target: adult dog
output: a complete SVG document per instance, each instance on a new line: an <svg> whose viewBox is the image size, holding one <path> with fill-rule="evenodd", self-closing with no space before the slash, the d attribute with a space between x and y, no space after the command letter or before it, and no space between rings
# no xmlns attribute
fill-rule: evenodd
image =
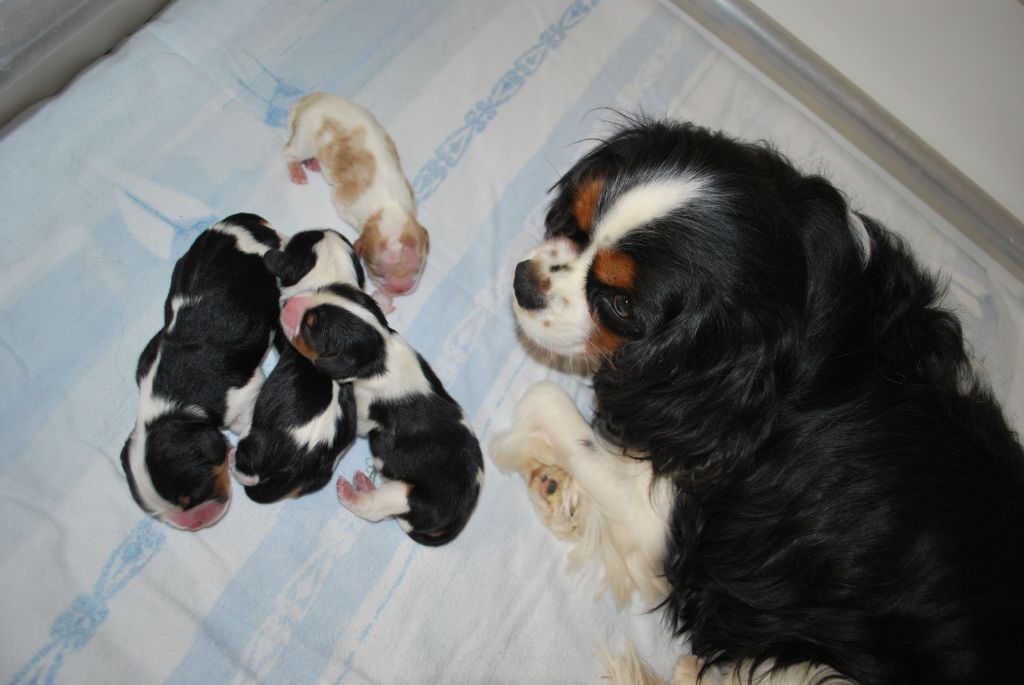
<svg viewBox="0 0 1024 685"><path fill-rule="evenodd" d="M824 178L805 175L765 144L747 144L692 125L640 119L622 128L579 161L556 185L543 243L516 268L514 310L524 337L546 351L594 363L595 411L591 430L565 394L550 383L533 389L520 403L514 425L495 439L496 462L528 478L533 499L554 529L604 558L610 584L658 595L676 633L688 633L700 669L678 668L678 680L731 673L745 680L769 671L778 682L805 682L837 677L870 684L1012 682L1024 671L1024 453L992 395L971 367L959 322L941 305L942 290L897 237L875 221L851 212L842 194Z"/></svg>

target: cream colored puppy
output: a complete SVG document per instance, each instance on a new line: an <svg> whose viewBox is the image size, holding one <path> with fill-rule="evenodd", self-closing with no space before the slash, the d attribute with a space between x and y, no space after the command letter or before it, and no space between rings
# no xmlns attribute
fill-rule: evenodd
<svg viewBox="0 0 1024 685"><path fill-rule="evenodd" d="M291 181L301 184L308 182L303 166L313 171L320 171L332 189L332 201L340 217L362 232L354 245L378 290L373 294L385 313L393 311L392 297L410 293L415 289L424 268L429 248L428 232L417 222L414 194L402 170L395 143L370 111L342 97L318 92L304 97L293 106L288 117L290 136L284 150Z"/></svg>

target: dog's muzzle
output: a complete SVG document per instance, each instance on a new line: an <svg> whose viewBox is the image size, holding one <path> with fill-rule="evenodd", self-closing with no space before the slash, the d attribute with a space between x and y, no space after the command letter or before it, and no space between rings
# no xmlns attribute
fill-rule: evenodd
<svg viewBox="0 0 1024 685"><path fill-rule="evenodd" d="M523 309L534 310L543 308L547 302L536 274L536 266L532 260L525 260L516 265L513 286L517 302Z"/></svg>

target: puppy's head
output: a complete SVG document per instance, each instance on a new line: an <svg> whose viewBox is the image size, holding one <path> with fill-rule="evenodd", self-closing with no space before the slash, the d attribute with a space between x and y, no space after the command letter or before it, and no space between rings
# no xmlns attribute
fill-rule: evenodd
<svg viewBox="0 0 1024 685"><path fill-rule="evenodd" d="M386 369L386 340L391 331L379 306L370 296L350 286L333 286L308 295L293 297L286 301L281 314L281 324L286 336L298 352L314 363L317 368L335 380L343 382L380 375Z"/></svg>
<svg viewBox="0 0 1024 685"><path fill-rule="evenodd" d="M281 250L269 250L264 256L264 262L269 272L277 278L282 290L282 300L297 293L315 290L333 283L340 283L353 285L361 289L365 283L365 275L354 248L350 242L338 232L327 229L315 229L296 233Z"/></svg>
<svg viewBox="0 0 1024 685"><path fill-rule="evenodd" d="M744 143L690 125L636 120L588 153L559 180L546 220L546 240L514 269L514 312L524 337L540 348L569 358L587 358L596 369L597 427L616 443L656 455L655 463L673 464L684 453L699 461L716 437L710 427L722 427L722 441L730 444L762 434L764 423L751 417L766 416L776 388L776 369L785 368L796 331L813 297L860 265L858 242L850 231L843 197L823 179L802 175L766 145ZM680 444L681 436L693 436L695 444Z"/></svg>
<svg viewBox="0 0 1024 685"><path fill-rule="evenodd" d="M429 234L411 213L390 207L373 214L363 227L361 235L355 242L356 251L364 260L371 279L388 296L407 295L415 289L423 272L429 250Z"/></svg>
<svg viewBox="0 0 1024 685"><path fill-rule="evenodd" d="M121 453L121 460L133 498L144 511L182 529L194 531L216 523L225 514L230 498L230 479L226 462L228 444L222 432L200 417L184 412L169 412L138 426L129 437Z"/></svg>

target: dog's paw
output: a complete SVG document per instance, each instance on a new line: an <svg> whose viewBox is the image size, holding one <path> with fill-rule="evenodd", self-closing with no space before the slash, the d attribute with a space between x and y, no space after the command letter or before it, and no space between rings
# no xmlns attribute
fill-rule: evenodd
<svg viewBox="0 0 1024 685"><path fill-rule="evenodd" d="M580 506L580 495L574 480L567 472L557 467L532 461L528 479L528 489L531 501L546 525L560 538L570 540L579 538L578 517Z"/></svg>
<svg viewBox="0 0 1024 685"><path fill-rule="evenodd" d="M365 508L365 494L373 490L372 483L368 489L365 484L360 481L359 475L362 475L360 471L354 478L355 484L351 483L345 477L339 477L336 486L337 495L341 504L354 513L360 514L362 509Z"/></svg>
<svg viewBox="0 0 1024 685"><path fill-rule="evenodd" d="M288 168L289 176L291 181L296 184L306 184L308 180L307 176L300 162L288 162Z"/></svg>

